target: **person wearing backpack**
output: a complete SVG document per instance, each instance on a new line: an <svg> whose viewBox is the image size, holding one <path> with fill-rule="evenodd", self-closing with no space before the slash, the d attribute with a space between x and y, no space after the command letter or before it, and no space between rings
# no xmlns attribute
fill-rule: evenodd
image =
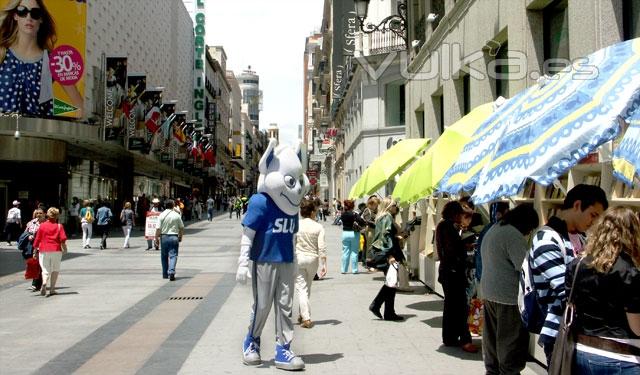
<svg viewBox="0 0 640 375"><path fill-rule="evenodd" d="M90 243L92 235L93 229L93 222L95 218L94 210L92 208L89 200L83 200L83 207L80 211L81 222L81 226L83 234L83 240L82 238L83 248L86 249L91 248Z"/></svg>
<svg viewBox="0 0 640 375"><path fill-rule="evenodd" d="M600 187L593 185L580 184L569 190L563 204L555 216L550 217L545 226L538 230L532 237L532 245L528 253L527 259L530 263L530 268L538 304L544 318L538 343L543 348L549 365L554 346L560 321L563 314L566 296L565 285L565 277L566 267L575 257L573 245L569 237L569 233L585 233L595 221L608 207L608 201L605 193Z"/></svg>
<svg viewBox="0 0 640 375"><path fill-rule="evenodd" d="M482 261L483 267L491 271L481 278L480 286L483 298L484 326L482 333L482 344L483 358L487 374L518 374L524 369L528 353L529 335L521 321L517 303L520 269L527 252L527 237L539 224L539 217L532 204L521 204L505 214L502 218L486 232L481 248L483 254Z"/></svg>

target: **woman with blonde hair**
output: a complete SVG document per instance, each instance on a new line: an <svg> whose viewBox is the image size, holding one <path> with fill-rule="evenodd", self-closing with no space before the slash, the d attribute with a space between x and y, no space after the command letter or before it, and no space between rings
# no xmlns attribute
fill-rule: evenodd
<svg viewBox="0 0 640 375"><path fill-rule="evenodd" d="M123 248L130 248L129 243L132 227L135 226L135 216L133 211L131 208L131 202L125 202L124 207L120 214L120 218L122 226L123 233L125 237L124 241Z"/></svg>
<svg viewBox="0 0 640 375"><path fill-rule="evenodd" d="M381 201L378 207L378 212L375 221L375 233L372 251L378 252L383 261L375 265L377 269L382 270L386 277L389 267L397 267L399 262L404 261L404 257L400 243L402 239L398 226L394 222L396 214L398 213L398 206L397 202L388 196ZM384 320L399 321L404 320L404 318L396 314L394 307L396 291L396 288L389 286L385 282L368 308L378 318L383 318L380 309L383 303L385 305L384 316Z"/></svg>
<svg viewBox="0 0 640 375"><path fill-rule="evenodd" d="M0 13L0 84L8 91L8 95L0 95L0 112L16 112L33 116L44 117L53 116L53 80L49 67L49 52L53 50L57 40L54 21L44 4L44 0L11 0ZM78 110L78 117L82 117L83 99L75 85L63 85L62 87Z"/></svg>
<svg viewBox="0 0 640 375"><path fill-rule="evenodd" d="M575 282L572 299L575 309L575 316L572 326L577 334L577 342L574 372L582 374L601 374L606 373L627 374L640 374L640 220L635 212L625 207L614 207L607 210L589 232ZM580 258L567 265L566 276L566 296L570 295L571 283Z"/></svg>
<svg viewBox="0 0 640 375"><path fill-rule="evenodd" d="M37 231L34 243L34 257L38 257L40 266L42 270L42 276L43 282L40 290L43 297L46 293L47 285L49 285L49 292L48 297L56 294L55 287L59 273L62 255L67 252L66 242L67 238L66 234L62 225L58 223L59 209L52 207L47 210L47 216L48 220L42 223Z"/></svg>

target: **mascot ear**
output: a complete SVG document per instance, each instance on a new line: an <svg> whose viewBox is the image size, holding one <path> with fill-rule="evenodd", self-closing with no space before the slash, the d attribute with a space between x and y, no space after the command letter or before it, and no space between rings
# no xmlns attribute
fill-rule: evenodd
<svg viewBox="0 0 640 375"><path fill-rule="evenodd" d="M297 156L301 163L302 163L302 155L301 144L298 142L296 145L294 150Z"/></svg>
<svg viewBox="0 0 640 375"><path fill-rule="evenodd" d="M260 174L267 174L269 166L275 157L275 149L278 141L274 138L272 138L269 143L268 146L259 163L259 170Z"/></svg>

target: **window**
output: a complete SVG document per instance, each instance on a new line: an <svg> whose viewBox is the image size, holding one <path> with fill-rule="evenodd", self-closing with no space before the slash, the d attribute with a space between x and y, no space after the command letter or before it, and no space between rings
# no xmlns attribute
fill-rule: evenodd
<svg viewBox="0 0 640 375"><path fill-rule="evenodd" d="M469 74L465 74L462 79L463 89L463 97L462 114L463 116L469 113L471 109L470 98L470 76Z"/></svg>
<svg viewBox="0 0 640 375"><path fill-rule="evenodd" d="M551 75L557 73L567 65L566 61L552 61L555 59L564 59L568 61L570 57L569 48L569 37L568 16L567 5L569 0L555 0L543 10L543 27L544 49L544 73Z"/></svg>
<svg viewBox="0 0 640 375"><path fill-rule="evenodd" d="M495 98L502 96L502 97L507 98L509 97L509 80L508 75L509 71L508 54L508 43L504 42L500 47L496 56L495 60L499 62L495 66L495 88L496 86L495 94Z"/></svg>
<svg viewBox="0 0 640 375"><path fill-rule="evenodd" d="M441 94L437 94L432 96L432 103L435 116L438 133L441 134L444 132L444 96L441 92Z"/></svg>
<svg viewBox="0 0 640 375"><path fill-rule="evenodd" d="M424 138L425 136L425 127L424 110L422 106L420 109L415 111L415 115L419 138Z"/></svg>
<svg viewBox="0 0 640 375"><path fill-rule="evenodd" d="M386 90L385 104L386 106L386 122L387 126L405 126L405 85L400 83L392 83L387 85Z"/></svg>
<svg viewBox="0 0 640 375"><path fill-rule="evenodd" d="M624 39L628 40L640 37L640 3L636 0L623 0L623 23Z"/></svg>

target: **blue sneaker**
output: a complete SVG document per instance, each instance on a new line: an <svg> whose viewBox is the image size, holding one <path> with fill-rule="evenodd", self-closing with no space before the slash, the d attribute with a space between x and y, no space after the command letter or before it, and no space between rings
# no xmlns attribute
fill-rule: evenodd
<svg viewBox="0 0 640 375"><path fill-rule="evenodd" d="M254 366L260 365L262 363L260 355L260 338L254 338L249 335L247 335L243 343L243 362L245 365Z"/></svg>
<svg viewBox="0 0 640 375"><path fill-rule="evenodd" d="M276 368L293 371L296 370L303 370L305 367L303 360L290 350L290 344L284 345L276 344L275 357L275 362Z"/></svg>

